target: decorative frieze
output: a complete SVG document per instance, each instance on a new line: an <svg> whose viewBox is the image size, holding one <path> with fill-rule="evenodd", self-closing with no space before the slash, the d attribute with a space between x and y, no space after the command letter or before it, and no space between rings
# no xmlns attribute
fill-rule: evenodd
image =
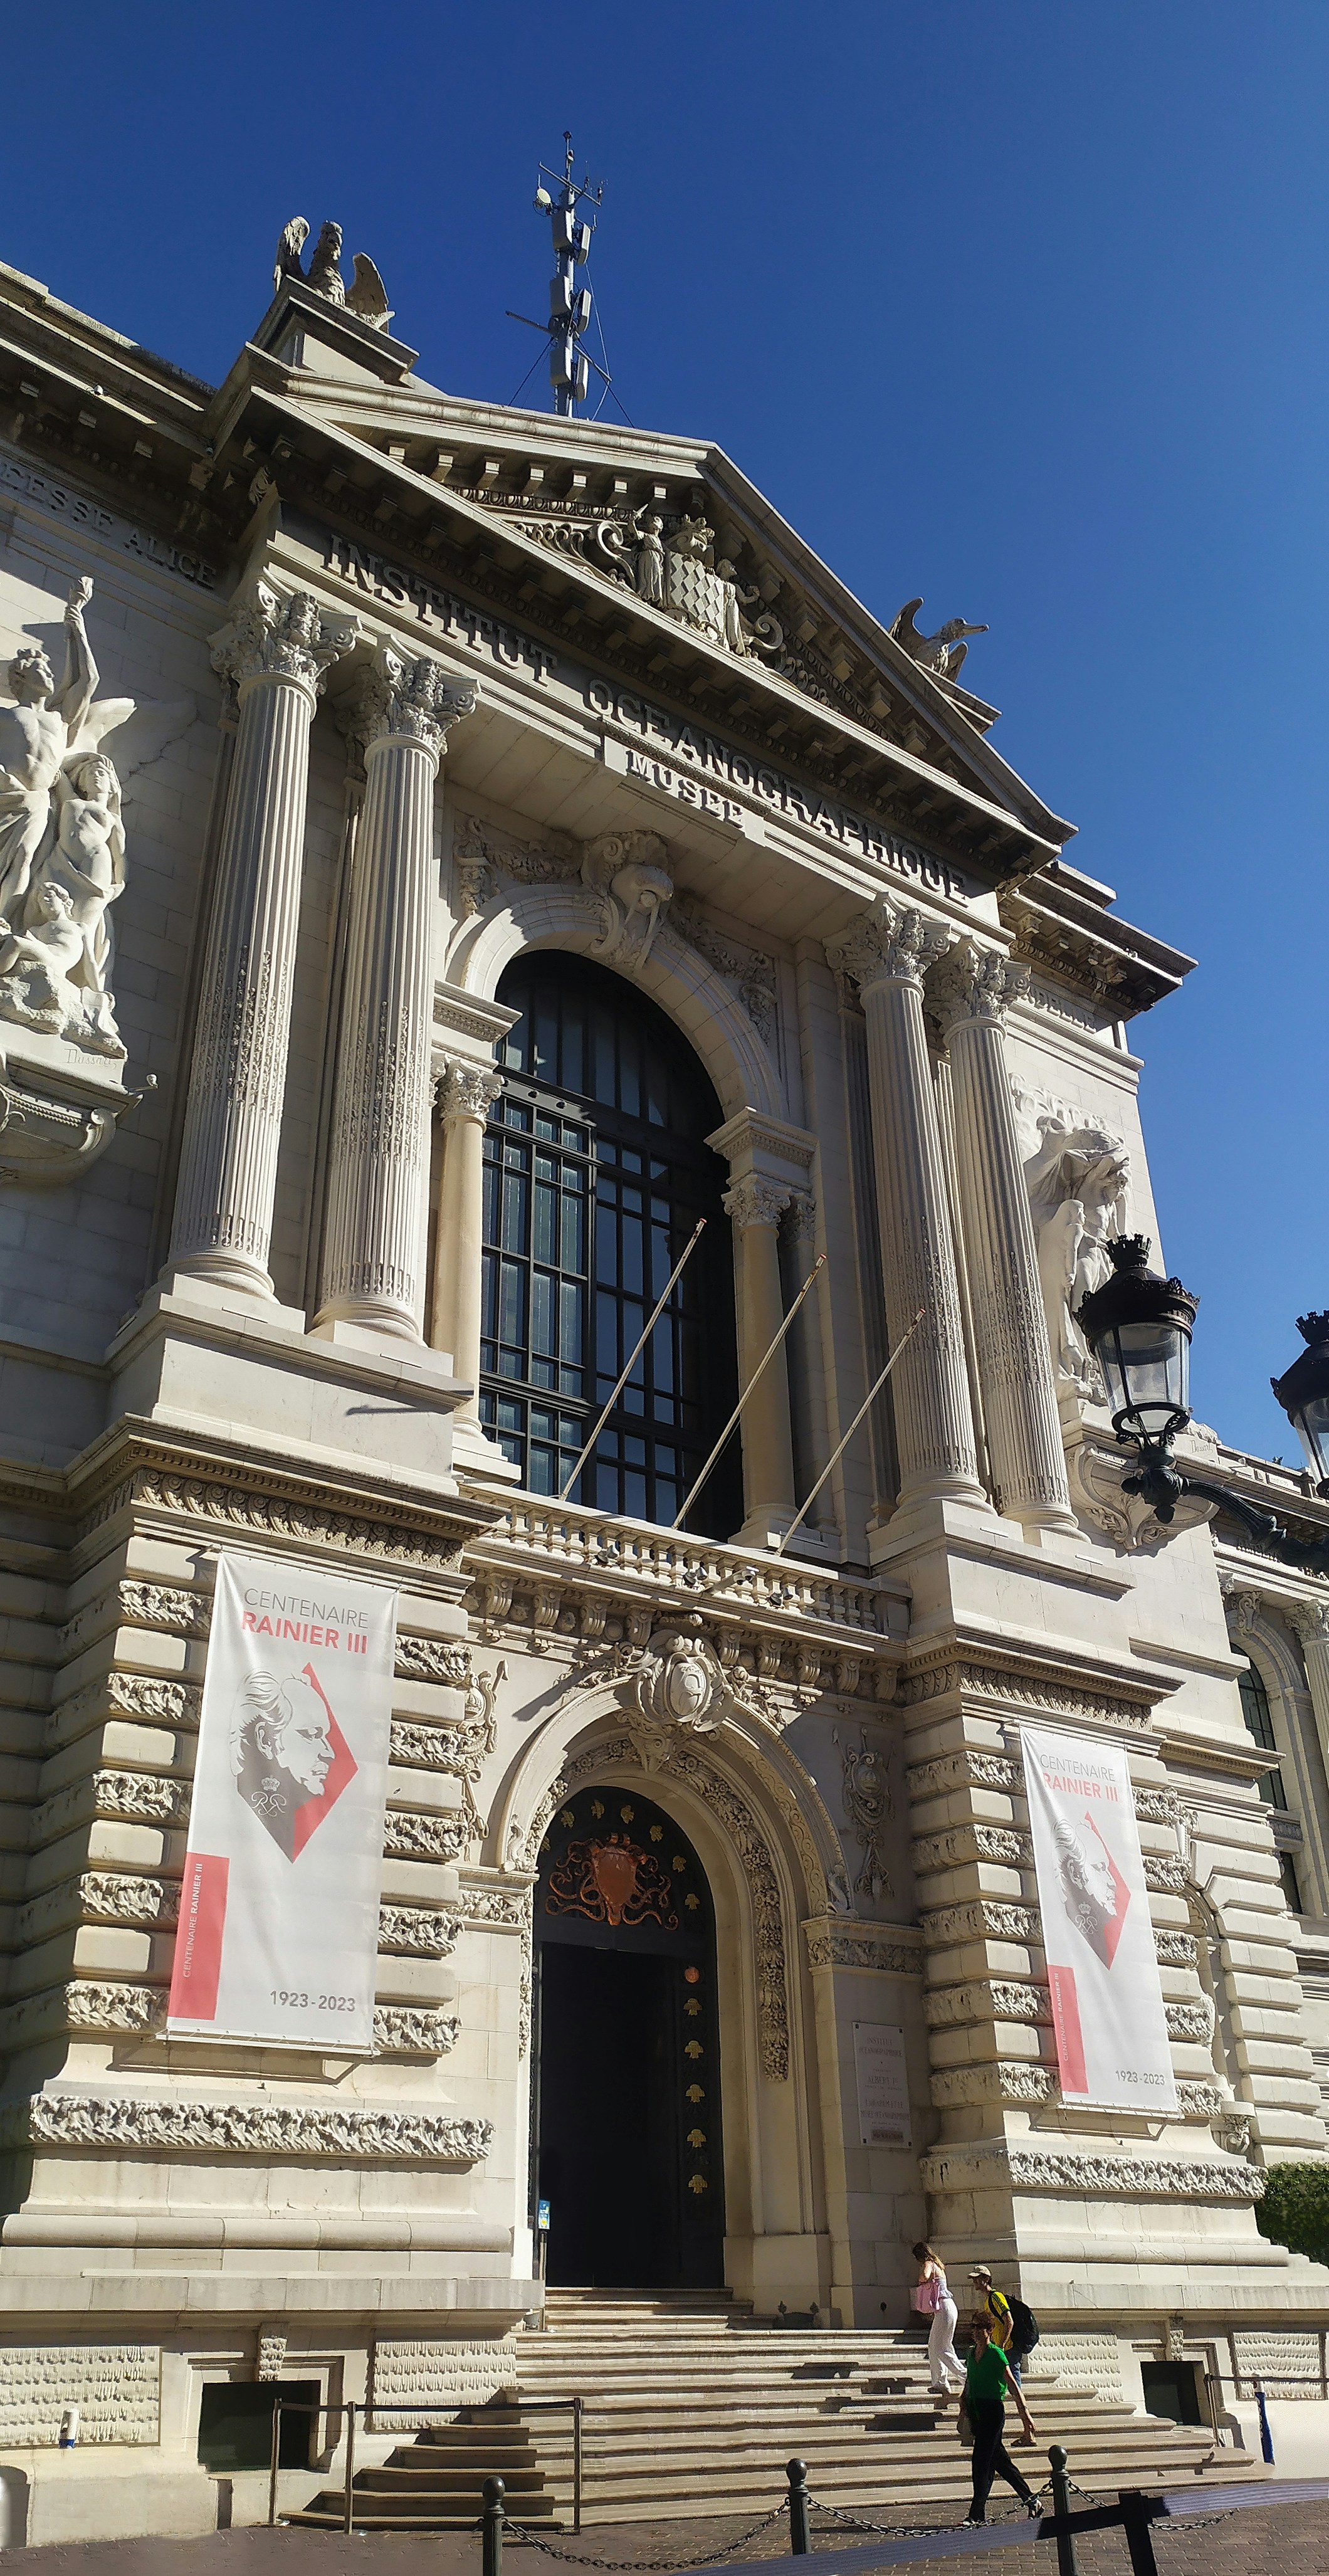
<svg viewBox="0 0 1329 2576"><path fill-rule="evenodd" d="M317 1544L347 1548L359 1556L390 1559L431 1571L451 1570L471 1533L468 1523L442 1521L442 1516L421 1512L420 1521L433 1521L432 1530L416 1523L332 1511L293 1496L146 1469L135 1478L136 1499L165 1512L305 1544Z"/></svg>
<svg viewBox="0 0 1329 2576"><path fill-rule="evenodd" d="M1048 1989L1037 1985L1009 1979L990 1978L951 1987L929 1988L924 1999L925 2017L929 2025L937 2028L968 2024L984 2024L994 2020L1051 2026L1052 2016Z"/></svg>
<svg viewBox="0 0 1329 2576"><path fill-rule="evenodd" d="M86 1686L53 1708L44 1722L43 1741L48 1750L66 1744L107 1718L121 1716L176 1728L197 1729L200 1691L182 1683L114 1670L101 1681Z"/></svg>
<svg viewBox="0 0 1329 2576"><path fill-rule="evenodd" d="M459 1858L474 1837L470 1821L464 1814L442 1815L389 1808L385 1819L384 1850L392 1856L438 1862L450 1862Z"/></svg>
<svg viewBox="0 0 1329 2576"><path fill-rule="evenodd" d="M458 2016L433 2009L395 2006L375 2006L373 2017L374 2047L377 2054L434 2059L451 2051L459 2037L460 2023Z"/></svg>
<svg viewBox="0 0 1329 2576"><path fill-rule="evenodd" d="M165 2021L166 1990L128 1982L73 1980L0 2008L0 2047L11 2052L57 2032L103 2032L143 2036L160 2029Z"/></svg>
<svg viewBox="0 0 1329 2576"><path fill-rule="evenodd" d="M395 1671L401 1677L465 1688L471 1677L471 1649L464 1640L405 1635L399 1632L396 1641Z"/></svg>
<svg viewBox="0 0 1329 2576"><path fill-rule="evenodd" d="M212 1600L209 1594L177 1587L126 1581L119 1586L121 1616L127 1624L162 1630L188 1637L206 1637L211 1629Z"/></svg>
<svg viewBox="0 0 1329 2576"><path fill-rule="evenodd" d="M941 2146L920 2160L925 2190L976 2192L1003 2180L1022 2192L1071 2194L1088 2199L1109 2196L1121 2199L1164 2198L1253 2203L1262 2197L1266 2180L1262 2171L1233 2159L1146 2156L1004 2140Z"/></svg>
<svg viewBox="0 0 1329 2576"><path fill-rule="evenodd" d="M137 1925L157 1929L172 1928L178 1916L179 1885L168 1880L115 1871L94 1871L43 1893L23 1906L15 1917L15 1936L21 1948L29 1947L63 1925L82 1920Z"/></svg>
<svg viewBox="0 0 1329 2576"><path fill-rule="evenodd" d="M379 1910L379 1951L391 1954L440 1958L451 1954L462 1926L460 1919L439 1909L384 1904Z"/></svg>
<svg viewBox="0 0 1329 2576"><path fill-rule="evenodd" d="M982 1897L963 1904L924 1912L922 1919L923 1938L929 1947L942 1947L992 1939L1029 1944L1041 1942L1041 1920L1036 1908L1002 1899Z"/></svg>
<svg viewBox="0 0 1329 2576"><path fill-rule="evenodd" d="M156 2445L160 2439L160 2348L149 2345L47 2345L39 2347L10 2345L0 2351L0 2449L53 2448L59 2443L62 2418L68 2408L77 2407L79 2444Z"/></svg>
<svg viewBox="0 0 1329 2576"><path fill-rule="evenodd" d="M1239 2397L1251 2395L1258 2384L1280 2400L1314 2399L1329 2396L1324 2333L1316 2330L1278 2332L1234 2330L1231 2336L1233 2371Z"/></svg>
<svg viewBox="0 0 1329 2576"><path fill-rule="evenodd" d="M1053 2068L1016 2061L992 2061L980 2066L933 2072L931 2079L932 2099L937 2108L972 2107L1006 2103L1043 2106L1056 2100L1060 2088Z"/></svg>
<svg viewBox="0 0 1329 2576"><path fill-rule="evenodd" d="M1154 1938L1156 1954L1161 1964L1193 1968L1197 1964L1198 1946L1195 1936L1184 1932L1155 1928Z"/></svg>
<svg viewBox="0 0 1329 2576"><path fill-rule="evenodd" d="M488 2155L493 2133L491 2122L412 2111L231 2103L218 2099L192 2101L175 2096L147 2100L55 2092L0 2107L0 2149L19 2150L48 2147L123 2153L184 2153L250 2155L265 2158L328 2158L352 2163L366 2160L469 2167Z"/></svg>
<svg viewBox="0 0 1329 2576"><path fill-rule="evenodd" d="M34 1812L31 1825L31 1847L37 1849L96 1816L139 1823L171 1826L187 1823L191 1797L190 1783L162 1775L103 1769L58 1791Z"/></svg>
<svg viewBox="0 0 1329 2576"><path fill-rule="evenodd" d="M976 1786L1009 1794L1022 1793L1023 1783L1019 1764L1009 1756L967 1748L906 1767L905 1783L911 1799L919 1801Z"/></svg>
<svg viewBox="0 0 1329 2576"><path fill-rule="evenodd" d="M1185 1866L1180 1858L1146 1852L1142 1855L1145 1885L1149 1891L1181 1895L1185 1893L1187 1881Z"/></svg>
<svg viewBox="0 0 1329 2576"><path fill-rule="evenodd" d="M1185 2041L1196 2041L1208 2045L1213 2035L1215 2015L1214 2006L1208 1997L1191 2001L1169 2001L1165 2003L1166 2026L1170 2037Z"/></svg>
<svg viewBox="0 0 1329 2576"><path fill-rule="evenodd" d="M820 1918L803 1925L810 1968L840 1968L855 1972L919 1975L922 1968L922 1949L909 1927L881 1927L840 1919Z"/></svg>
<svg viewBox="0 0 1329 2576"><path fill-rule="evenodd" d="M984 1822L968 1822L916 1839L912 1847L916 1874L929 1875L943 1869L967 1866L980 1861L993 1861L1016 1867L1032 1867L1032 1846L1028 1836L1011 1828Z"/></svg>
<svg viewBox="0 0 1329 2576"><path fill-rule="evenodd" d="M395 2434L430 2426L442 2411L489 2403L504 2389L514 2385L519 2377L519 2357L513 2340L404 2341L376 2339L373 2348L369 2403L385 2410L381 2430ZM419 2413L405 2412L418 2405Z"/></svg>

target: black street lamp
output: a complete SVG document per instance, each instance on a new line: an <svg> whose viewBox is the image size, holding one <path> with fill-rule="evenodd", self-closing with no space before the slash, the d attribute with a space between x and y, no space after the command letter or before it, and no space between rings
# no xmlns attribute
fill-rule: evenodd
<svg viewBox="0 0 1329 2576"><path fill-rule="evenodd" d="M1177 1501L1187 1495L1214 1502L1239 1520L1256 1544L1303 1571L1329 1574L1329 1538L1309 1545L1284 1530L1278 1520L1222 1485L1180 1473L1175 1464L1172 1443L1189 1422L1188 1377L1190 1343L1199 1300L1177 1281L1148 1270L1149 1239L1139 1236L1112 1240L1105 1246L1114 1266L1111 1278L1082 1300L1075 1317L1103 1372L1117 1441L1135 1447L1140 1463L1136 1472L1123 1478L1123 1490L1148 1501L1160 1523L1172 1522ZM1299 1326L1312 1346L1274 1386L1296 1427L1321 1494L1329 1499L1329 1314L1305 1318Z"/></svg>
<svg viewBox="0 0 1329 2576"><path fill-rule="evenodd" d="M1283 1376L1270 1381L1273 1392L1294 1425L1320 1499L1329 1499L1329 1313L1314 1313L1297 1319L1298 1329L1308 1346Z"/></svg>

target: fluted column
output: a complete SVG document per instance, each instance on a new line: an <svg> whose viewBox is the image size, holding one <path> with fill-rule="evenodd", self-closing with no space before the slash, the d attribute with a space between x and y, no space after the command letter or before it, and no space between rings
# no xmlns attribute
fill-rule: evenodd
<svg viewBox="0 0 1329 2576"><path fill-rule="evenodd" d="M329 1161L328 1200L317 1331L345 1321L415 1340L422 1339L424 1211L428 1176L433 969L432 932L434 786L446 733L476 702L475 684L451 679L428 656L410 660L383 646L363 684L366 787L359 831Z"/></svg>
<svg viewBox="0 0 1329 2576"><path fill-rule="evenodd" d="M952 1071L956 1148L967 1277L982 1408L1000 1509L1024 1523L1074 1528L1029 1205L1015 1124L1004 1032L1007 1003L1028 988L1028 971L963 938L928 980L928 993L947 1037Z"/></svg>
<svg viewBox="0 0 1329 2576"><path fill-rule="evenodd" d="M446 1066L440 1093L444 1143L435 1256L435 1275L429 1338L432 1346L450 1353L454 1377L467 1381L471 1391L458 1417L478 1420L483 1236L483 1138L489 1112L504 1083L501 1071L456 1058Z"/></svg>
<svg viewBox="0 0 1329 2576"><path fill-rule="evenodd" d="M736 1180L724 1194L723 1207L741 1236L740 1349L740 1385L747 1388L784 1319L778 1237L779 1219L793 1196L791 1186L759 1173ZM742 1412L741 1431L745 1510L744 1537L758 1546L785 1533L796 1506L790 1421L789 1380L783 1345L763 1372Z"/></svg>
<svg viewBox="0 0 1329 2576"><path fill-rule="evenodd" d="M262 581L253 586L213 645L213 665L236 688L238 724L190 1078L168 1266L268 1300L275 1293L267 1270L285 1085L302 873L310 724L327 669L357 638L354 621L322 614L306 593L286 594Z"/></svg>
<svg viewBox="0 0 1329 2576"><path fill-rule="evenodd" d="M979 1480L942 1147L923 1016L922 975L948 944L948 932L919 913L879 897L869 914L827 949L831 964L858 983L866 1020L870 1096L888 1338L892 1347L903 1337L920 1305L927 1309L892 1378L903 1504L939 1496L985 1501Z"/></svg>
<svg viewBox="0 0 1329 2576"><path fill-rule="evenodd" d="M1300 1641L1315 1722L1325 1764L1329 1770L1329 1602L1302 1601L1279 1604Z"/></svg>

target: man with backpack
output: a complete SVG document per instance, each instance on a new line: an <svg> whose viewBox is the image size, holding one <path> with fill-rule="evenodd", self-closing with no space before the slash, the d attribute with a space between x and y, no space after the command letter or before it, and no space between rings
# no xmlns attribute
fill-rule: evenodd
<svg viewBox="0 0 1329 2576"><path fill-rule="evenodd" d="M1022 2366L1040 2339L1040 2330L1032 2310L1020 2298L1008 2298L994 2287L990 2269L984 2265L971 2268L970 2277L982 2303L982 2312L989 2322L992 2338L1005 2353L1010 2374L1018 2386L1021 2382Z"/></svg>

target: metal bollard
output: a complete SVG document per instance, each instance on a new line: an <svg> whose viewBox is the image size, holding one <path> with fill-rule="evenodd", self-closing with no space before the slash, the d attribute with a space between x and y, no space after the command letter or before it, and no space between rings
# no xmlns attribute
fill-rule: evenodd
<svg viewBox="0 0 1329 2576"><path fill-rule="evenodd" d="M1055 2444L1049 2451L1054 2517L1064 2521L1070 2514L1070 2492L1066 2449ZM1078 2576L1073 2534L1068 2530L1059 2530L1056 2535L1058 2576Z"/></svg>
<svg viewBox="0 0 1329 2576"><path fill-rule="evenodd" d="M1275 2457L1271 2430L1268 2417L1266 2396L1262 2387L1256 2386L1255 2395L1260 2425L1262 2459L1266 2464L1274 2465Z"/></svg>
<svg viewBox="0 0 1329 2576"><path fill-rule="evenodd" d="M792 2459L787 2464L791 2543L791 2554L806 2555L810 2551L809 2504L806 2463L799 2459Z"/></svg>
<svg viewBox="0 0 1329 2576"><path fill-rule="evenodd" d="M501 2477L488 2477L483 2481L482 2546L482 2576L502 2576L502 2553L505 2512L504 2502L505 2484Z"/></svg>

